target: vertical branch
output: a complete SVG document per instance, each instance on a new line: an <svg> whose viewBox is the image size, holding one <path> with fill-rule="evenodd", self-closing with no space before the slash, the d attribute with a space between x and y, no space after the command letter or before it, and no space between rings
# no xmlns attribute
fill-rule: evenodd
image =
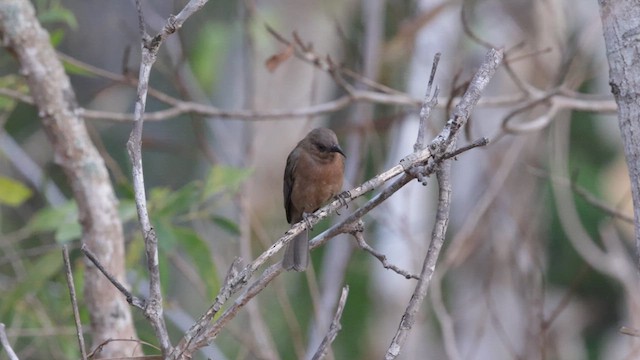
<svg viewBox="0 0 640 360"><path fill-rule="evenodd" d="M159 343L163 355L167 354L171 346L163 315L162 296L160 282L158 251L158 241L155 231L151 225L147 209L141 149L141 142L149 79L151 69L156 60L160 42L150 42L146 33L140 0L136 2L140 22L142 59L140 65L136 102L134 110L135 123L127 143L127 149L132 165L132 173L134 194L138 217L145 244L145 249L149 274L149 297L145 303L144 314L151 323Z"/></svg>
<svg viewBox="0 0 640 360"><path fill-rule="evenodd" d="M451 198L451 185L449 180L451 164L450 159L441 163L441 168L436 173L439 185L439 199L435 223L433 229L431 243L424 261L420 277L410 301L402 318L398 329L385 356L385 360L395 359L399 354L404 344L409 333L416 321L416 315L427 293L428 286L433 275L439 254L444 242L449 219Z"/></svg>
<svg viewBox="0 0 640 360"><path fill-rule="evenodd" d="M150 322L159 341L163 356L169 354L172 348L163 315L163 302L160 283L158 252L158 240L155 231L151 225L147 209L141 149L141 143L145 109L151 69L157 58L157 54L164 39L180 28L186 19L205 5L208 0L192 0L175 16L170 16L162 31L152 38L146 32L145 20L142 11L140 0L135 0L138 14L141 39L141 59L134 115L135 123L127 143L127 149L132 165L132 171L134 194L138 217L145 243L145 249L149 274L149 297L145 303L144 314Z"/></svg>
<svg viewBox="0 0 640 360"><path fill-rule="evenodd" d="M70 298L72 306L74 319L77 333L78 343L81 355L81 360L86 360L87 356L86 352L85 345L79 313L77 305L77 301L73 276L69 258L68 246L64 245L63 248L63 257L65 269L65 273L70 295Z"/></svg>
<svg viewBox="0 0 640 360"><path fill-rule="evenodd" d="M328 332L322 341L317 351L313 356L312 360L319 360L323 359L326 355L329 347L336 337L341 328L340 321L346 302L349 291L349 286L343 286L342 291L334 317Z"/></svg>
<svg viewBox="0 0 640 360"><path fill-rule="evenodd" d="M418 151L424 149L425 145L425 130L427 126L427 121L429 118L432 110L437 104L437 98L439 93L439 89L437 86L430 100L429 98L437 69L441 55L440 53L436 53L433 60L432 67L424 99L419 114L419 125L417 139L416 143L414 145L414 151Z"/></svg>
<svg viewBox="0 0 640 360"><path fill-rule="evenodd" d="M631 185L635 222L634 226L636 243L636 258L637 266L640 267L640 134L640 95L640 69L637 65L640 52L639 29L640 8L636 0L599 0L599 4L609 67L609 72L611 89L618 107L618 122L620 129L625 156L628 167Z"/></svg>

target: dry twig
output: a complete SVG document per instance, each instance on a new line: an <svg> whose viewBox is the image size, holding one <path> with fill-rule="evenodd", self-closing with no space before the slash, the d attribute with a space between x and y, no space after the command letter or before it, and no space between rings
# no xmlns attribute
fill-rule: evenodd
<svg viewBox="0 0 640 360"><path fill-rule="evenodd" d="M5 350L9 359L12 360L19 360L18 356L16 354L12 348L9 342L5 331L5 327L4 323L0 323L0 342Z"/></svg>
<svg viewBox="0 0 640 360"><path fill-rule="evenodd" d="M325 357L329 347L336 337L341 328L340 320L344 309L349 291L349 286L344 286L342 291L334 317L328 332L321 343L317 351L314 355L312 359L315 360L320 360Z"/></svg>
<svg viewBox="0 0 640 360"><path fill-rule="evenodd" d="M63 245L63 257L65 268L65 272L67 283L69 290L73 313L77 334L78 342L82 360L86 360L87 357L84 339L77 302L72 270L70 264L68 247L65 245Z"/></svg>
<svg viewBox="0 0 640 360"><path fill-rule="evenodd" d="M443 244L448 223L451 197L451 186L449 181L450 169L450 161L444 161L440 162L434 161L424 169L428 170L440 166L436 172L439 184L439 198L435 224L433 229L431 243L423 263L421 274L411 299L402 318L398 329L391 343L385 356L386 360L394 359L398 356L415 321L416 314L427 292L429 283L434 272L438 257ZM481 93L488 84L503 59L503 51L491 49L487 54L483 63L471 82L461 101L456 107L451 118L441 132L431 143L428 148L432 149L434 158L441 160L451 147L455 146L457 134L469 118L473 109L480 98Z"/></svg>

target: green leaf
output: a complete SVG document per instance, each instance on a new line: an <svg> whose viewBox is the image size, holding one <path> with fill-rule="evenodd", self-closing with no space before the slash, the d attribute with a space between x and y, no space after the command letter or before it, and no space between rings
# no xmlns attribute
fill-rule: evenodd
<svg viewBox="0 0 640 360"><path fill-rule="evenodd" d="M128 244L126 255L125 263L127 268L135 268L139 266L143 257L145 256L145 245L141 235L139 231L137 231L132 238L132 239Z"/></svg>
<svg viewBox="0 0 640 360"><path fill-rule="evenodd" d="M64 61L63 64L65 71L69 74L70 74L78 75L86 77L95 78L98 76L93 73L79 66L66 61Z"/></svg>
<svg viewBox="0 0 640 360"><path fill-rule="evenodd" d="M124 223L137 219L137 210L136 206L135 201L128 199L120 199L118 206L118 213L121 220Z"/></svg>
<svg viewBox="0 0 640 360"><path fill-rule="evenodd" d="M32 263L25 259L21 260L27 264L27 276L18 285L11 289L3 291L2 300L0 303L0 318L6 318L7 312L12 310L15 306L17 301L22 301L27 294L44 288L44 284L50 279L60 273L62 266L62 255L57 247L56 250L39 257L36 262Z"/></svg>
<svg viewBox="0 0 640 360"><path fill-rule="evenodd" d="M157 209L155 215L161 217L174 217L179 214L187 212L194 204L198 199L200 192L200 182L191 182L180 189L167 195L164 199L164 201L161 207Z"/></svg>
<svg viewBox="0 0 640 360"><path fill-rule="evenodd" d="M214 223L231 235L233 236L237 236L241 235L239 226L235 222L228 218L220 216L215 216L210 219L214 222Z"/></svg>
<svg viewBox="0 0 640 360"><path fill-rule="evenodd" d="M191 260L193 265L201 276L200 277L206 284L208 295L212 298L215 296L220 286L216 269L212 261L209 247L205 240L200 237L196 232L191 229L182 227L175 227L175 235L178 239L180 245L185 251Z"/></svg>
<svg viewBox="0 0 640 360"><path fill-rule="evenodd" d="M238 168L225 166L214 166L210 171L205 182L203 197L207 199L216 194L224 190L225 191L236 192L244 180L252 173L251 169Z"/></svg>
<svg viewBox="0 0 640 360"><path fill-rule="evenodd" d="M28 226L32 231L39 232L56 232L62 226L70 224L78 224L78 213L76 204L74 201L70 201L65 204L54 208L48 207L41 210L30 220Z"/></svg>
<svg viewBox="0 0 640 360"><path fill-rule="evenodd" d="M166 187L154 187L149 191L149 195L148 202L149 211L153 213L160 211L165 207L167 202L170 195L171 190Z"/></svg>
<svg viewBox="0 0 640 360"><path fill-rule="evenodd" d="M32 191L28 187L24 185L20 182L4 176L0 176L0 204L3 204L15 207L19 206L32 196Z"/></svg>
<svg viewBox="0 0 640 360"><path fill-rule="evenodd" d="M53 46L56 47L61 43L64 38L65 31L62 29L56 29L51 31L50 32L50 41Z"/></svg>
<svg viewBox="0 0 640 360"><path fill-rule="evenodd" d="M78 26L78 24L74 14L69 10L57 4L56 4L43 11L38 17L41 23L45 24L48 23L62 23L67 25L72 29L76 29Z"/></svg>
<svg viewBox="0 0 640 360"><path fill-rule="evenodd" d="M23 79L14 74L8 74L10 75L0 76L0 87L7 88L25 95L29 93L28 87ZM0 111L6 112L7 114L11 112L15 108L17 101L11 98L0 95Z"/></svg>
<svg viewBox="0 0 640 360"><path fill-rule="evenodd" d="M175 226L170 223L167 219L159 219L155 224L154 228L158 239L158 246L160 251L167 253L174 252L178 239L175 234Z"/></svg>
<svg viewBox="0 0 640 360"><path fill-rule="evenodd" d="M65 243L73 240L80 239L82 234L82 230L81 225L77 222L72 223L63 224L56 229L54 237L56 242L61 243Z"/></svg>
<svg viewBox="0 0 640 360"><path fill-rule="evenodd" d="M159 252L158 256L159 258L159 270L161 289L162 293L166 293L167 288L170 288L171 280L171 268L168 255L170 253L163 252Z"/></svg>
<svg viewBox="0 0 640 360"><path fill-rule="evenodd" d="M215 22L211 22L204 25L197 37L189 58L190 65L194 73L202 88L207 89L211 89L216 80L222 62L225 58L226 50L229 46L229 25Z"/></svg>

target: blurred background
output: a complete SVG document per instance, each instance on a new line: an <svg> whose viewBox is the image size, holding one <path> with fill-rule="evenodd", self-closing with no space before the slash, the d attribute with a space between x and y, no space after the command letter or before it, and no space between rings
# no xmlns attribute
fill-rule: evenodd
<svg viewBox="0 0 640 360"><path fill-rule="evenodd" d="M634 262L631 197L613 101L608 86L608 70L597 3L578 0L391 1L375 0L211 1L164 43L151 76L147 114L169 108L164 96L218 107L219 115L186 114L144 123L143 159L151 219L158 232L167 321L174 343L211 304L232 261L239 256L248 263L287 231L281 188L286 155L311 128L324 125L335 130L347 155L345 188L351 188L394 165L412 151L417 136L419 103L424 96L435 53L442 53L434 83L440 87L439 103L428 124L427 141L438 133L490 46L505 48L506 61L492 81L458 142L459 147L486 135L492 143L463 154L453 162L453 202L447 240L419 318L399 359L634 359L639 357L639 342L619 329L640 326L638 277ZM0 103L0 318L20 359L71 359L79 356L60 252L63 243L71 246L76 286L82 289L84 262L79 251L80 227L71 190L61 170L55 165L35 107L3 92ZM312 253L312 267L305 273L283 273L244 310L199 357L218 359L295 359L313 353L326 332L343 285L349 285L350 293L330 359L382 359L417 283L382 267L379 261L356 247L353 239L342 235ZM137 18L134 1L62 0L33 0L40 21L49 32L73 84L80 107L95 111L85 122L110 171L126 233L128 279L135 293L146 292L143 243L137 224L126 143L132 124L113 114L132 114L140 53ZM414 181L365 217L365 240L394 264L412 273L419 273L430 241L438 186L433 178L426 187ZM149 33L155 34L187 1L143 1ZM0 89L29 93L13 56L0 49ZM404 101L361 100L320 112L317 107L361 90L396 96ZM154 332L139 312L134 311L139 338L154 345ZM309 61L311 55L336 67L338 76ZM367 200L360 199L339 212L344 216ZM331 225L335 217L315 226L314 235ZM89 318L79 290L81 315L86 325Z"/></svg>

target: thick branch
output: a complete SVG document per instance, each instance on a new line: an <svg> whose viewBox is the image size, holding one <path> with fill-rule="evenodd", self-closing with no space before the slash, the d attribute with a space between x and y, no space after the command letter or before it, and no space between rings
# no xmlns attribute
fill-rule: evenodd
<svg viewBox="0 0 640 360"><path fill-rule="evenodd" d="M601 18L603 25L604 36L610 70L610 80L611 90L618 106L618 121L624 147L625 156L629 171L634 209L637 264L640 268L640 68L638 64L640 60L640 42L638 38L640 34L640 8L636 0L599 0Z"/></svg>
<svg viewBox="0 0 640 360"><path fill-rule="evenodd" d="M124 283L124 245L122 225L118 216L115 197L104 162L91 141L77 105L74 92L47 34L38 22L31 2L26 0L2 0L0 4L0 31L4 46L10 49L9 53L15 56L26 79L44 129L51 144L54 160L65 171L78 206L79 221L82 226L82 241L95 251L112 274ZM90 312L92 337L96 345L109 338L136 338L129 308L124 300L94 266L88 266L85 276L85 300ZM101 356L114 357L130 356L139 352L134 344L105 347Z"/></svg>

